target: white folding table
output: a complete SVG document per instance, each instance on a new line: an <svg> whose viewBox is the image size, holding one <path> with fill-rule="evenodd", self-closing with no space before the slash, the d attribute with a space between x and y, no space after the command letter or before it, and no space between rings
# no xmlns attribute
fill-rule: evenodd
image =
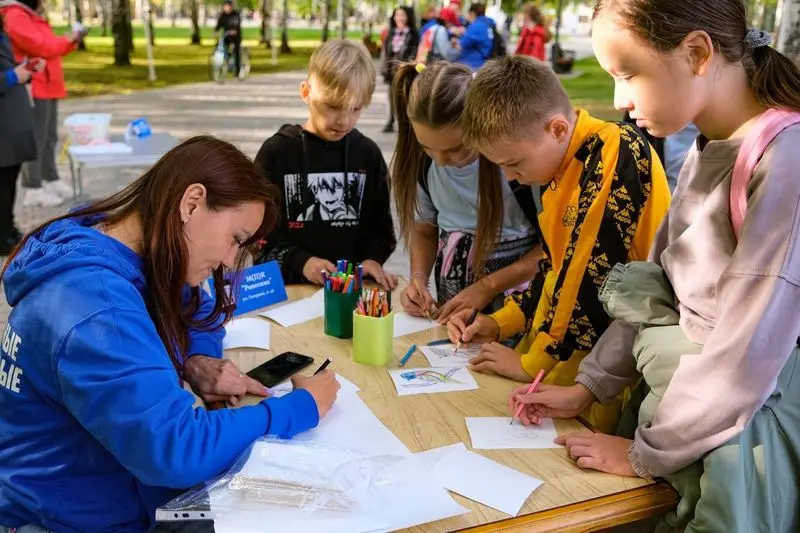
<svg viewBox="0 0 800 533"><path fill-rule="evenodd" d="M177 145L179 141L176 137L168 133L153 133L150 137L125 140L123 135L111 135L111 142L128 144L134 151L124 154L97 154L75 153L72 146L67 150L70 166L74 196L76 200L83 195L83 185L82 170L88 168L151 167L167 152Z"/></svg>

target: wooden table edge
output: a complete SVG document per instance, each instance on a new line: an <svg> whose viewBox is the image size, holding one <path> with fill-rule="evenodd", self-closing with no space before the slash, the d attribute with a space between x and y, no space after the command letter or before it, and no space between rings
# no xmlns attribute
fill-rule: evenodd
<svg viewBox="0 0 800 533"><path fill-rule="evenodd" d="M680 498L674 488L665 481L658 481L653 484L596 498L486 524L458 530L463 533L479 533L520 531L542 533L583 533L621 525L661 515L675 509ZM582 417L575 419L594 433L600 431Z"/></svg>
<svg viewBox="0 0 800 533"><path fill-rule="evenodd" d="M677 505L679 497L676 491L666 482L660 481L654 484L626 491L505 520L459 530L464 533L514 532L559 533L580 533L618 526L661 515L674 509Z"/></svg>

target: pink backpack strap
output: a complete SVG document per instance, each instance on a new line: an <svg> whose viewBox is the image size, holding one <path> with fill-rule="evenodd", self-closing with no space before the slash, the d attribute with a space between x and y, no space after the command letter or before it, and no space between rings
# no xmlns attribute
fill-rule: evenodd
<svg viewBox="0 0 800 533"><path fill-rule="evenodd" d="M800 113L776 109L769 109L757 118L756 122L745 137L737 156L733 171L730 192L730 219L735 238L739 240L747 209L747 187L757 165L763 156L766 149L781 132L789 127L800 123Z"/></svg>

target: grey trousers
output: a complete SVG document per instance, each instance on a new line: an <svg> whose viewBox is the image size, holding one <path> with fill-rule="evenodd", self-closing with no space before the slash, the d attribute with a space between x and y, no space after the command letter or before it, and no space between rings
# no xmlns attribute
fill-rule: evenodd
<svg viewBox="0 0 800 533"><path fill-rule="evenodd" d="M56 151L58 140L58 100L41 100L35 99L33 111L34 119L34 128L38 153L38 158L34 161L23 164L21 176L22 186L26 188L40 188L43 181L56 181L60 179L56 165Z"/></svg>

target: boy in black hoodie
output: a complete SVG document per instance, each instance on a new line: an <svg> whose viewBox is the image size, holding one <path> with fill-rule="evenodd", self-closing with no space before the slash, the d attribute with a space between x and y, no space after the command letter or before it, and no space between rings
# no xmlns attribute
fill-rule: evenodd
<svg viewBox="0 0 800 533"><path fill-rule="evenodd" d="M387 166L378 145L354 128L363 108L370 103L375 88L376 72L373 62L363 45L348 41L332 40L325 43L311 55L307 80L301 82L300 95L309 108L309 119L302 125L285 125L262 145L256 158L266 177L278 186L282 193L282 224L269 236L260 256L261 261L278 260L286 284L311 282L319 285L323 283L322 271L333 272L338 258L363 264L364 271L386 289L394 289L397 277L385 273L382 266L395 249L396 241L390 207Z"/></svg>

